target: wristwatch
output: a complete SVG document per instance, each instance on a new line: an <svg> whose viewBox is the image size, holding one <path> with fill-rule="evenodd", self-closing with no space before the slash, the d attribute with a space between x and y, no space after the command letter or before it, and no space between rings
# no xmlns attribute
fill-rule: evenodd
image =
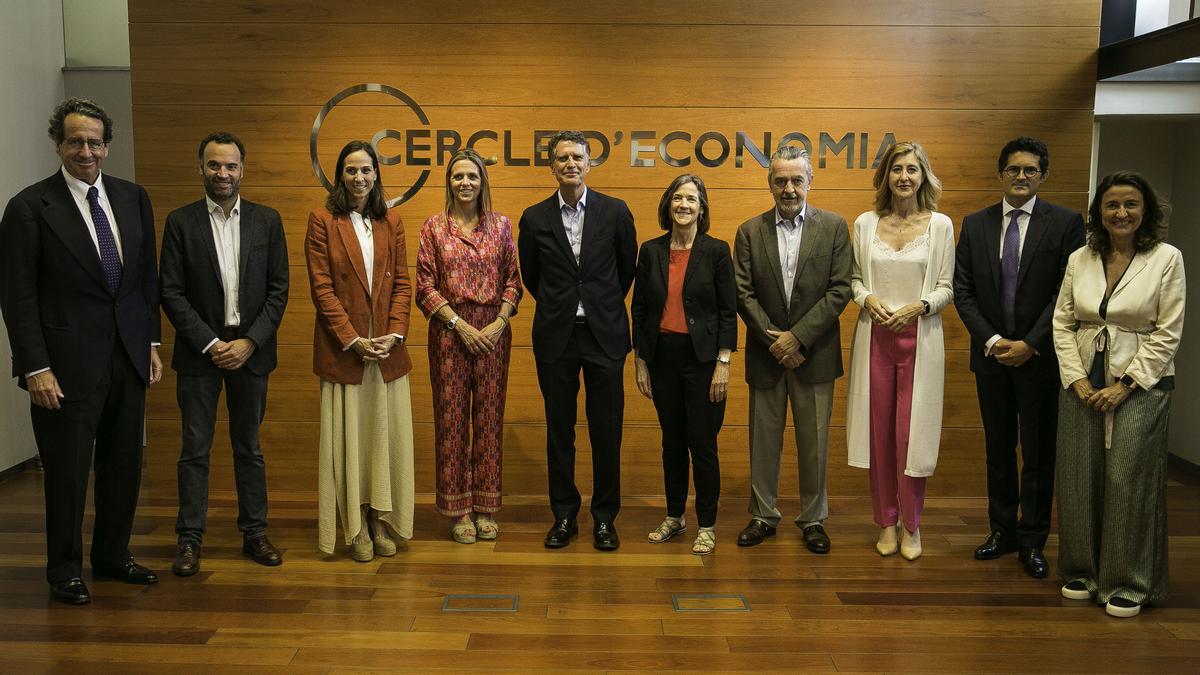
<svg viewBox="0 0 1200 675"><path fill-rule="evenodd" d="M718 362L727 365L731 364L730 363L730 357L726 356L728 357L722 358L718 357L717 360Z"/></svg>
<svg viewBox="0 0 1200 675"><path fill-rule="evenodd" d="M456 325L460 318L457 314L445 324L448 330L455 330Z"/></svg>
<svg viewBox="0 0 1200 675"><path fill-rule="evenodd" d="M930 313L931 309L930 303L927 301L922 299L921 302L923 306L924 310L924 314L927 315Z"/></svg>
<svg viewBox="0 0 1200 675"><path fill-rule="evenodd" d="M1119 380L1120 383L1128 389L1133 390L1137 389L1138 385L1136 381L1126 372Z"/></svg>

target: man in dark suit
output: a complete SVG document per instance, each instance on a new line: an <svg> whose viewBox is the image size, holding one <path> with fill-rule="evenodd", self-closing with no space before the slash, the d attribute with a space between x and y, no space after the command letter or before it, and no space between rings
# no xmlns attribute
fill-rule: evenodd
<svg viewBox="0 0 1200 675"><path fill-rule="evenodd" d="M276 367L276 333L287 302L289 276L286 246L280 215L273 209L241 199L239 191L245 159L243 143L230 133L217 132L200 141L200 170L207 196L174 211L166 219L160 268L163 308L177 331L171 366L177 371L177 396L182 418L182 446L178 467L179 511L176 527L178 545L172 571L182 577L199 571L207 504L209 465L219 394L225 388L239 510L237 525L243 536L243 552L261 565L281 565L281 552L267 540L267 489L264 462L259 444L259 428L265 413L268 375Z"/></svg>
<svg viewBox="0 0 1200 675"><path fill-rule="evenodd" d="M1030 575L1043 579L1049 570L1042 551L1049 533L1052 507L1059 376L1051 332L1051 320L1068 257L1084 243L1081 215L1037 198L1035 193L1048 176L1048 150L1043 142L1022 136L1007 143L999 154L998 175L1004 190L1004 200L965 217L957 247L954 286L957 310L971 337L970 368L975 374L986 443L990 536L975 552L976 559L988 560L1019 550L1019 560ZM1015 451L1019 439L1024 464L1018 477Z"/></svg>
<svg viewBox="0 0 1200 675"><path fill-rule="evenodd" d="M72 605L90 602L90 594L82 579L82 524L93 449L95 457L95 519L90 556L94 578L113 578L132 584L154 584L157 575L133 561L128 547L140 485L145 388L161 378L154 221L149 198L141 186L100 173L112 136L112 122L103 109L90 100L72 98L56 106L48 129L62 163L62 170L20 192L10 200L0 223L0 240L4 240L2 307L13 353L13 373L30 395L32 424L44 469L48 579L53 599Z"/></svg>
<svg viewBox="0 0 1200 675"><path fill-rule="evenodd" d="M592 452L593 492L591 507L595 548L613 551L620 545L614 523L620 508L620 450L624 408L623 371L625 357L631 348L629 323L624 301L635 276L637 240L632 216L625 202L588 189L584 182L590 167L590 149L586 137L578 131L562 131L548 141L552 172L560 186L553 196L524 210L519 226L518 247L523 279L536 304L532 334L539 385L546 404L549 493L555 522L544 539L546 548L562 548L579 531L576 520L582 501L574 480L576 404L581 369L586 391L586 412Z"/></svg>
<svg viewBox="0 0 1200 675"><path fill-rule="evenodd" d="M807 152L791 145L777 149L769 163L768 182L776 207L739 225L735 241L735 274L739 313L747 326L746 380L750 387L751 521L738 536L738 546L753 546L774 535L781 516L777 504L782 442L789 399L795 426L801 510L794 523L802 529L805 546L815 554L829 553L830 540L822 525L828 514L826 483L829 426L832 410L834 380L843 374L839 316L851 297L850 278L852 257L847 222L839 215L810 206L806 199L814 175Z"/></svg>

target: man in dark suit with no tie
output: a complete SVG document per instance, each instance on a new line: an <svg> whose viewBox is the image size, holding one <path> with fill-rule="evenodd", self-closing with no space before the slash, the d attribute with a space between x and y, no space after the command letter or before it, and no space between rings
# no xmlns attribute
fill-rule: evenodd
<svg viewBox="0 0 1200 675"><path fill-rule="evenodd" d="M145 391L161 377L154 220L149 198L141 186L100 173L112 136L112 121L100 106L86 99L71 98L56 106L48 130L63 168L11 198L0 222L4 279L0 299L12 349L14 375L30 395L32 425L44 468L48 581L53 599L69 604L90 603L90 593L82 578L82 524L93 451L95 459L95 518L90 555L93 577L144 585L156 583L157 575L134 561L128 547L140 486Z"/></svg>
<svg viewBox="0 0 1200 675"><path fill-rule="evenodd" d="M281 553L267 538L267 488L264 462L259 444L259 428L265 413L268 377L276 365L276 333L287 303L289 275L286 245L280 216L274 209L242 199L239 192L245 157L242 141L227 132L216 132L201 141L198 153L206 197L176 210L166 217L161 264L162 306L177 332L171 366L177 371L177 396L182 418L182 445L178 468L179 511L176 527L178 545L172 571L182 577L199 571L207 505L209 465L219 394L225 388L239 510L237 525L243 536L243 552L261 565L274 566L282 563Z"/></svg>
<svg viewBox="0 0 1200 675"><path fill-rule="evenodd" d="M1023 136L1007 143L999 154L998 176L1004 190L1004 200L965 217L956 251L954 288L957 310L971 337L970 368L974 372L985 435L990 535L975 551L975 558L986 561L1019 550L1019 560L1029 575L1043 579L1049 571L1042 550L1049 534L1053 493L1059 375L1051 333L1051 320L1068 257L1084 243L1081 215L1036 197L1038 189L1048 176L1048 150L1043 142ZM1024 464L1018 476L1015 451L1019 440Z"/></svg>
<svg viewBox="0 0 1200 675"><path fill-rule="evenodd" d="M624 408L623 371L625 357L631 348L629 323L624 301L636 272L637 240L632 216L625 202L588 189L584 181L590 168L590 150L586 137L576 130L556 133L548 142L552 171L560 188L547 199L526 209L519 222L518 249L525 286L537 302L532 333L538 380L546 405L549 494L555 521L543 541L547 548L564 548L578 531L577 518L582 499L574 481L576 407L581 369L586 390L586 412L592 453L593 489L591 508L595 549L614 550L620 545L614 523L620 508L620 450Z"/></svg>

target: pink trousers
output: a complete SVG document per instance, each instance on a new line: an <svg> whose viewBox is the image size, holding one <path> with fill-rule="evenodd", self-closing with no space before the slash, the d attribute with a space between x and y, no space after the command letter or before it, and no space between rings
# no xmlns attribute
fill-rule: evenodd
<svg viewBox="0 0 1200 675"><path fill-rule="evenodd" d="M917 325L916 321L899 334L877 325L872 326L870 356L870 456L869 477L875 523L881 527L892 527L903 517L904 528L911 532L917 531L924 500L926 479L907 476L903 471L907 463L916 345Z"/></svg>

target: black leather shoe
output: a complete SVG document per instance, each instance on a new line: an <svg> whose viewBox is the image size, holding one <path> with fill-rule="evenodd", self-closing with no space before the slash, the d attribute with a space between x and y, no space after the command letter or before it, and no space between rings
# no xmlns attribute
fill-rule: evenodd
<svg viewBox="0 0 1200 675"><path fill-rule="evenodd" d="M249 556L258 564L268 566L277 566L282 564L282 556L280 551L273 545L269 541L266 535L262 535L254 538L245 540L243 547L243 553Z"/></svg>
<svg viewBox="0 0 1200 675"><path fill-rule="evenodd" d="M562 519L555 522L548 532L544 540L544 546L547 548L562 548L568 545L571 538L578 534L578 529L577 520L573 519Z"/></svg>
<svg viewBox="0 0 1200 675"><path fill-rule="evenodd" d="M803 529L803 538L806 546L809 551L815 554L827 554L830 550L832 544L821 523L817 523L808 526Z"/></svg>
<svg viewBox="0 0 1200 675"><path fill-rule="evenodd" d="M1046 577L1048 573L1048 564L1041 550L1037 548L1027 548L1021 550L1018 558L1027 573L1034 578L1041 579Z"/></svg>
<svg viewBox="0 0 1200 675"><path fill-rule="evenodd" d="M177 552L172 565L172 571L174 575L182 577L192 575L199 571L201 554L201 546L195 542L186 541L178 543Z"/></svg>
<svg viewBox="0 0 1200 675"><path fill-rule="evenodd" d="M140 585L150 585L158 582L158 577L154 572L136 563L131 558L122 564L112 568L101 568L93 567L93 577L97 579L104 578L111 578L126 583Z"/></svg>
<svg viewBox="0 0 1200 675"><path fill-rule="evenodd" d="M974 556L976 560L991 560L1016 551L1017 549L1016 543L998 531L992 531L984 543L975 549Z"/></svg>
<svg viewBox="0 0 1200 675"><path fill-rule="evenodd" d="M86 604L91 601L90 594L86 586L81 578L76 577L63 582L50 584L50 593L53 599L61 603L75 605Z"/></svg>
<svg viewBox="0 0 1200 675"><path fill-rule="evenodd" d="M763 542L766 538L775 536L776 532L776 528L760 520L752 519L748 525L738 534L737 545L743 547L754 546Z"/></svg>
<svg viewBox="0 0 1200 675"><path fill-rule="evenodd" d="M616 550L619 546L619 539L614 525L610 522L601 521L596 526L593 533L594 539L594 547L599 550L607 551Z"/></svg>

